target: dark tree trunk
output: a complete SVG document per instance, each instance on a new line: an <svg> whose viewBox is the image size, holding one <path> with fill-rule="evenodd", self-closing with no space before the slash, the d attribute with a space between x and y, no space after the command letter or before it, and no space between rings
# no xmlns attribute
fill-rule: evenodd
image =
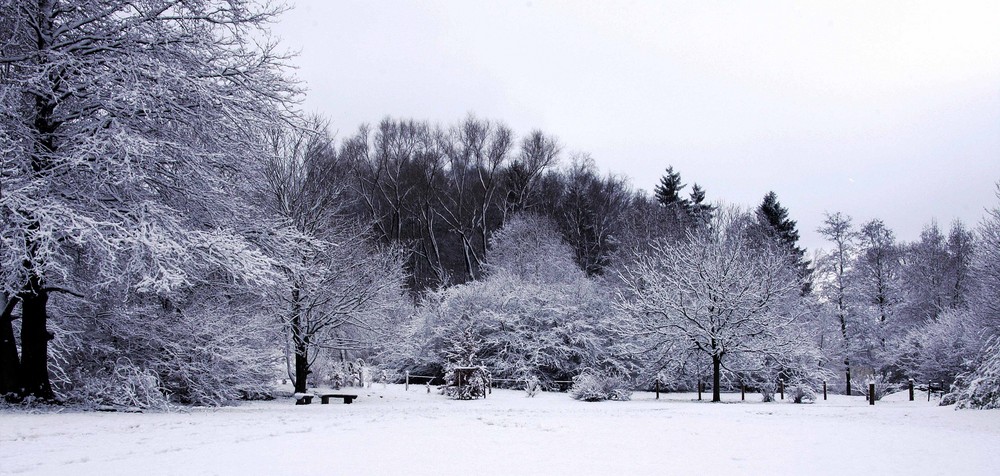
<svg viewBox="0 0 1000 476"><path fill-rule="evenodd" d="M295 287L292 291L293 307L291 321L291 331L294 349L294 361L295 365L294 386L295 393L305 393L307 390L308 374L310 373L308 355L308 337L302 321L302 312L300 302L300 291Z"/></svg>
<svg viewBox="0 0 1000 476"><path fill-rule="evenodd" d="M846 370L846 396L852 396L851 377L851 369L849 359L845 357L844 363Z"/></svg>
<svg viewBox="0 0 1000 476"><path fill-rule="evenodd" d="M721 355L713 354L712 358L713 372L713 393L712 402L721 402L720 382L721 380L721 362L722 358Z"/></svg>
<svg viewBox="0 0 1000 476"><path fill-rule="evenodd" d="M846 317L842 310L839 318L844 346L845 357L844 361L846 376L846 395L850 396L852 392L851 385L851 371L849 354L850 348L849 340L846 323ZM842 297L839 304L843 310Z"/></svg>
<svg viewBox="0 0 1000 476"><path fill-rule="evenodd" d="M17 296L4 301L3 311L0 317L0 395L9 401L15 401L23 392L20 382L20 364L13 328L13 311L19 300Z"/></svg>
<svg viewBox="0 0 1000 476"><path fill-rule="evenodd" d="M295 348L295 368L294 391L297 393L305 393L307 390L308 374L310 373L308 359L308 350L304 343L296 341Z"/></svg>
<svg viewBox="0 0 1000 476"><path fill-rule="evenodd" d="M47 401L55 400L48 374L47 361L47 354L48 342L54 337L47 329L47 310L48 292L43 290L41 279L36 276L31 276L29 287L22 296L21 353L21 382L24 396L32 396Z"/></svg>

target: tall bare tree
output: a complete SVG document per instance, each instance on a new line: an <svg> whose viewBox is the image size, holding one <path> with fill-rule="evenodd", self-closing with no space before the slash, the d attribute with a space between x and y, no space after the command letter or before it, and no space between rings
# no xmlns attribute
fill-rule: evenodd
<svg viewBox="0 0 1000 476"><path fill-rule="evenodd" d="M508 160L513 140L512 132L505 126L470 116L443 136L445 142L442 148L447 161L446 175L448 182L447 193L439 195L439 216L461 240L466 272L471 279L475 279L481 266L486 259L489 235L502 223L502 218L498 212L498 194L501 184L501 171Z"/></svg>
<svg viewBox="0 0 1000 476"><path fill-rule="evenodd" d="M303 128L290 128L272 136L274 154L264 171L267 209L274 213L276 229L286 231L273 241L271 253L280 258L279 266L285 277L285 285L279 296L283 324L290 343L294 370L290 372L297 392L305 392L312 365L321 349L343 350L364 347L365 341L357 337L378 327L373 325L372 318L400 292L402 283L401 267L395 252L377 249L368 242L365 227L349 216L347 193L350 177L348 165L338 160L323 121L315 119ZM350 327L354 332L343 332Z"/></svg>
<svg viewBox="0 0 1000 476"><path fill-rule="evenodd" d="M845 393L850 396L852 392L851 381L851 355L852 351L851 336L852 331L849 327L849 323L852 319L851 298L853 292L851 280L851 268L856 250L856 234L849 216L838 212L831 214L827 214L823 226L818 231L835 246L821 264L831 277L827 292L829 299L833 302L842 340L843 361L845 372Z"/></svg>

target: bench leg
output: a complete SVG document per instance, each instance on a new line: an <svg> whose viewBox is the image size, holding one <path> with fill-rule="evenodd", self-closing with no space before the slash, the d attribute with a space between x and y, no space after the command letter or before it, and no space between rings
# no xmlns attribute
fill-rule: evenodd
<svg viewBox="0 0 1000 476"><path fill-rule="evenodd" d="M329 402L329 396L321 396L321 404L328 404Z"/></svg>
<svg viewBox="0 0 1000 476"><path fill-rule="evenodd" d="M344 404L351 404L353 402L353 398L344 398Z"/></svg>

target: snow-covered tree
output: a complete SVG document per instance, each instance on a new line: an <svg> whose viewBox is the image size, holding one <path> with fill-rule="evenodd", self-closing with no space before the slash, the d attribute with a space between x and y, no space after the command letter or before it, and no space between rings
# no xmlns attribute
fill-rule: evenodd
<svg viewBox="0 0 1000 476"><path fill-rule="evenodd" d="M790 257L794 262L800 273L806 281L803 290L807 294L811 289L810 276L812 271L807 260L805 260L805 250L798 246L799 233L796 227L796 222L789 217L788 209L780 203L775 192L771 191L766 194L755 211L757 222L754 228L759 240L772 244L776 243L786 248Z"/></svg>
<svg viewBox="0 0 1000 476"><path fill-rule="evenodd" d="M1000 341L996 341L985 352L981 363L972 372L965 376L956 396L956 408L993 409L1000 408Z"/></svg>
<svg viewBox="0 0 1000 476"><path fill-rule="evenodd" d="M892 362L905 373L904 377L924 382L929 381L942 382L950 385L960 375L974 369L981 354L987 336L976 317L965 310L948 310L938 316L937 320L913 328L895 339L892 346L896 357Z"/></svg>
<svg viewBox="0 0 1000 476"><path fill-rule="evenodd" d="M988 215L978 229L978 241L979 245L974 255L972 266L974 281L971 303L971 309L981 319L983 328L991 335L1000 337L1000 206L996 206L988 211ZM1000 200L1000 184L998 184L996 195Z"/></svg>
<svg viewBox="0 0 1000 476"><path fill-rule="evenodd" d="M625 266L621 278L625 285L619 296L619 306L626 315L619 329L626 338L639 339L658 344L651 352L694 351L710 360L713 383L713 401L719 401L722 372L727 362L751 356L778 356L798 343L788 333L798 316L788 301L798 299L800 280L788 265L788 259L780 253L759 253L746 236L746 215L729 209L718 214L709 229L691 232L685 242L673 243L661 239L653 245L651 251L637 256L633 264Z"/></svg>
<svg viewBox="0 0 1000 476"><path fill-rule="evenodd" d="M980 225L978 231L978 240L971 266L970 298L967 314L969 318L967 323L975 328L983 340L993 343L985 347L985 351L973 353L962 352L974 369L962 375L959 380L956 394L957 408L1000 408L1000 303L1000 240L1000 206L988 210L988 215ZM997 184L997 198L1000 198L1000 184Z"/></svg>
<svg viewBox="0 0 1000 476"><path fill-rule="evenodd" d="M949 308L952 300L952 288L948 283L950 275L948 271L950 262L946 239L936 222L932 222L921 231L920 239L909 246L904 256L903 281L906 297L903 311L906 319L913 325L922 325L936 319L940 313Z"/></svg>
<svg viewBox="0 0 1000 476"><path fill-rule="evenodd" d="M876 372L884 373L890 370L886 367L898 354L892 343L893 338L901 335L907 330L899 320L899 309L903 301L901 282L901 271L902 249L895 241L894 233L880 220L876 219L865 223L858 232L858 253L852 277L856 285L855 299L859 317L855 331L858 342L857 349L861 353L860 358Z"/></svg>
<svg viewBox="0 0 1000 476"><path fill-rule="evenodd" d="M851 297L856 293L852 280L852 267L856 250L856 234L849 216L837 212L832 214L827 214L823 226L818 230L834 247L819 263L821 272L825 275L819 284L819 291L833 308L833 313L839 326L842 353L845 376L845 394L851 395L851 357L854 351L852 336L855 332L852 328L855 317Z"/></svg>
<svg viewBox="0 0 1000 476"><path fill-rule="evenodd" d="M272 213L274 228L285 234L269 244L270 252L280 260L279 266L285 278L278 294L279 312L289 341L294 368L292 375L296 392L305 392L311 367L320 349L341 350L364 348L368 345L363 337L380 328L375 318L386 314L386 307L392 304L401 292L403 276L397 253L392 250L382 250L369 243L363 226L346 216L347 165L339 162L322 120L315 119L301 128L285 130L271 136L274 154L264 170L265 209Z"/></svg>
<svg viewBox="0 0 1000 476"><path fill-rule="evenodd" d="M205 0L44 0L33 2L2 0L0 4L0 105L0 146L2 165L0 284L8 305L0 329L5 337L16 307L20 303L20 355L6 336L2 341L3 393L51 399L53 394L48 373L50 298L55 294L83 296L91 300L95 294L123 283L128 290L167 296L179 288L195 284L210 273L233 281L262 283L274 280L271 263L248 238L259 233L245 200L252 180L247 180L264 151L259 132L284 116L296 90L283 76L284 62L264 28L279 10L245 1ZM84 278L74 279L74 267L85 262L92 272Z"/></svg>
<svg viewBox="0 0 1000 476"><path fill-rule="evenodd" d="M512 219L492 237L491 259L487 269L491 275L507 273L521 280L543 284L563 282L574 282L583 278L582 272L574 261L571 248L559 238L559 234L552 222L544 217L528 214L521 214Z"/></svg>

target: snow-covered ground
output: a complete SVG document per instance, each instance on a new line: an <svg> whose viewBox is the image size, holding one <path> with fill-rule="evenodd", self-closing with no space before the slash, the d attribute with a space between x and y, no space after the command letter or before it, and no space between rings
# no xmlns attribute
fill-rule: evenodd
<svg viewBox="0 0 1000 476"><path fill-rule="evenodd" d="M739 402L739 394L724 396L725 404L692 401L694 394L664 394L658 402L651 393L635 393L631 402L580 403L561 393L545 393L529 399L520 391L497 390L486 400L456 401L425 391L423 386L359 389L359 398L352 404L294 406L291 399L246 404L236 407L165 413L121 413L67 412L36 414L0 412L0 474L104 475L109 474L378 474L602 474L862 474L891 475L1000 474L1000 411L957 411L927 403L925 395L910 403L904 394L892 395L872 407L861 397L832 396L815 404L759 403L759 394L747 395L747 402Z"/></svg>

